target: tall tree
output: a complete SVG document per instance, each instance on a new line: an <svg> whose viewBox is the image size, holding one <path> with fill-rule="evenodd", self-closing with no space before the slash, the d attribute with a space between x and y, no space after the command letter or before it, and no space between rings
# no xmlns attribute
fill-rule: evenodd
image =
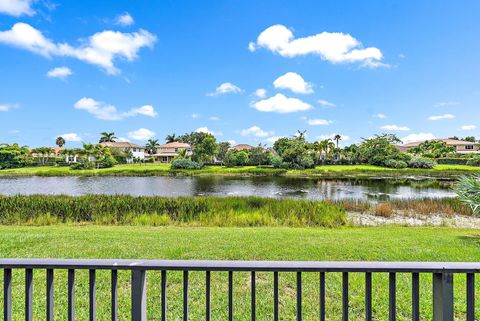
<svg viewBox="0 0 480 321"><path fill-rule="evenodd" d="M158 144L159 144L159 140L157 139L149 139L145 147L147 153L151 155L156 153Z"/></svg>
<svg viewBox="0 0 480 321"><path fill-rule="evenodd" d="M165 139L166 141L166 143L170 143L174 142L178 140L178 138L177 138L175 133L174 133L170 135L167 135Z"/></svg>
<svg viewBox="0 0 480 321"><path fill-rule="evenodd" d="M114 132L103 132L99 135L101 135L99 142L99 143L110 142L115 142L117 138Z"/></svg>
<svg viewBox="0 0 480 321"><path fill-rule="evenodd" d="M57 137L56 140L56 145L61 148L65 145L66 142L64 138L60 136L61 137Z"/></svg>
<svg viewBox="0 0 480 321"><path fill-rule="evenodd" d="M342 138L340 134L336 134L334 137L334 139L336 142L336 146L338 149L339 145L339 142Z"/></svg>

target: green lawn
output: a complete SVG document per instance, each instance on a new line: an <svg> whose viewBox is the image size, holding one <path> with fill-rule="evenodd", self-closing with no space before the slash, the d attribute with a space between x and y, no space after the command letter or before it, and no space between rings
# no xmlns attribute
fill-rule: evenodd
<svg viewBox="0 0 480 321"><path fill-rule="evenodd" d="M130 165L118 165L112 168L92 170L72 170L68 167L32 167L16 169L0 170L0 175L53 176L116 176L144 176L177 175L278 175L305 176L322 176L331 178L354 175L363 176L394 176L417 175L425 175L437 177L450 177L473 173L480 173L480 167L476 167L461 165L438 165L433 169L429 170L419 169L393 169L367 165L336 165L318 166L314 169L300 170L290 170L267 168L260 168L253 166L249 166L229 168L217 166L207 166L200 170L171 170L169 164L132 164Z"/></svg>
<svg viewBox="0 0 480 321"><path fill-rule="evenodd" d="M184 259L249 260L325 260L412 261L480 261L480 231L446 228L380 227L372 228L356 228L350 227L333 229L317 228L210 228L164 227L124 227L72 226L61 225L46 227L0 227L0 257L105 258ZM226 320L227 310L227 273L212 273L212 320ZM280 277L280 310L283 320L295 320L295 279L293 274L283 273ZM235 273L235 320L248 320L250 308L249 277L248 273ZM258 273L257 287L258 320L271 319L272 295L272 274ZM304 274L304 320L315 320L318 313L318 274ZM191 320L201 320L204 312L204 273L195 272L190 275ZM375 320L387 320L388 311L388 277L384 274L374 275L374 308ZM330 272L327 276L327 313L330 320L340 320L341 284L341 275ZM181 293L181 273L169 272L168 277L169 320L180 320L182 308ZM352 274L350 278L351 302L350 306L351 320L363 320L364 278L363 274ZM410 320L410 275L398 274L398 320ZM98 320L109 320L109 273L98 272L97 300L98 308ZM76 308L78 319L86 319L88 308L88 271L80 271L77 276ZM149 320L159 320L159 273L151 272L148 276L148 294ZM57 319L66 319L66 271L60 271L56 273L55 294ZM34 276L35 288L35 319L44 319L44 288L45 272L37 271ZM422 320L431 320L431 278L427 275L421 275L421 308ZM23 318L23 271L14 271L14 321ZM129 299L128 272L120 273L119 293L121 320L128 320ZM457 319L465 319L465 276L459 275L455 280L455 304L458 312Z"/></svg>

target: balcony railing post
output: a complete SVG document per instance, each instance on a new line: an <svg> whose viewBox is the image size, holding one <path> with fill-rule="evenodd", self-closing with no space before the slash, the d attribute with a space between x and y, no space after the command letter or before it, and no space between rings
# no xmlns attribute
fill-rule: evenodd
<svg viewBox="0 0 480 321"><path fill-rule="evenodd" d="M453 321L454 319L453 289L453 273L433 273L433 321Z"/></svg>
<svg viewBox="0 0 480 321"><path fill-rule="evenodd" d="M146 270L132 270L131 275L131 289L132 311L132 321L147 321L146 312Z"/></svg>

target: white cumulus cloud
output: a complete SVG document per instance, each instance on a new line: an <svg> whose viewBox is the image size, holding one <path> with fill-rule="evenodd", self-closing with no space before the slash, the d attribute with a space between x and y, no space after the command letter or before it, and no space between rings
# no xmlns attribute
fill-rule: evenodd
<svg viewBox="0 0 480 321"><path fill-rule="evenodd" d="M262 99L266 97L266 93L267 93L266 89L262 88L260 88L255 91L255 94L257 97Z"/></svg>
<svg viewBox="0 0 480 321"><path fill-rule="evenodd" d="M384 119L388 117L386 115L382 113L377 113L379 114L374 115L374 117L380 119Z"/></svg>
<svg viewBox="0 0 480 321"><path fill-rule="evenodd" d="M460 130L464 130L466 131L473 130L474 130L478 127L475 125L464 125L460 127Z"/></svg>
<svg viewBox="0 0 480 321"><path fill-rule="evenodd" d="M317 101L318 103L319 104L324 107L335 107L337 106L333 103L326 100L321 99Z"/></svg>
<svg viewBox="0 0 480 321"><path fill-rule="evenodd" d="M81 41L81 44L76 47L66 43L56 43L44 36L42 32L25 23L16 23L10 30L0 31L0 43L26 50L43 56L49 58L54 56L69 57L73 58L98 66L109 74L115 75L120 73L120 70L115 66L114 62L119 59L129 61L137 59L140 49L144 47L152 47L156 40L156 36L145 30L141 29L137 32L129 33L108 30L96 33L87 39Z"/></svg>
<svg viewBox="0 0 480 321"><path fill-rule="evenodd" d="M155 132L145 128L138 128L140 129L128 132L128 137L135 140L142 141L146 141L155 137Z"/></svg>
<svg viewBox="0 0 480 321"><path fill-rule="evenodd" d="M329 125L333 122L332 121L323 119L307 119L307 123L312 126L324 126Z"/></svg>
<svg viewBox="0 0 480 321"><path fill-rule="evenodd" d="M32 7L33 0L0 0L0 13L10 15L16 17L25 16L23 15L30 16L34 16L35 12Z"/></svg>
<svg viewBox="0 0 480 321"><path fill-rule="evenodd" d="M118 25L125 26L130 26L134 24L135 23L133 17L127 12L124 13L120 15L115 19L115 23Z"/></svg>
<svg viewBox="0 0 480 321"><path fill-rule="evenodd" d="M242 89L235 85L229 82L226 82L219 85L214 92L208 93L207 92L207 96L216 96L230 93L234 93L236 94L241 93L244 91Z"/></svg>
<svg viewBox="0 0 480 321"><path fill-rule="evenodd" d="M386 130L389 131L409 131L410 129L410 128L406 126L402 126L391 124L393 125L385 125L380 127L380 129Z"/></svg>
<svg viewBox="0 0 480 321"><path fill-rule="evenodd" d="M52 69L47 72L47 77L52 78L58 78L63 80L72 75L73 73L71 69L67 67L57 67Z"/></svg>
<svg viewBox="0 0 480 321"><path fill-rule="evenodd" d="M384 58L382 52L377 47L370 47L364 48L361 42L348 34L336 32L324 32L311 36L300 38L295 38L292 30L280 24L277 24L270 27L261 32L256 41L249 44L250 51L254 51L258 48L264 48L285 57L294 57L312 54L320 56L324 60L334 63L349 63L360 62L367 66L373 67L386 66L380 61Z"/></svg>
<svg viewBox="0 0 480 321"><path fill-rule="evenodd" d="M253 136L261 138L264 138L272 135L275 133L272 131L268 132L261 129L260 127L256 126L252 126L252 127L245 129L243 129L240 133L241 136Z"/></svg>
<svg viewBox="0 0 480 321"><path fill-rule="evenodd" d="M450 114L445 114L441 115L436 115L428 117L428 120L435 121L441 120L454 119L455 117L454 115Z"/></svg>
<svg viewBox="0 0 480 321"><path fill-rule="evenodd" d="M312 84L305 81L302 76L294 72L287 72L287 73L277 78L273 83L274 87L278 89L288 89L295 93L304 94L308 94L313 93Z"/></svg>
<svg viewBox="0 0 480 321"><path fill-rule="evenodd" d="M152 105L145 105L141 107L137 108L133 108L126 112L119 112L115 106L100 102L92 98L84 97L75 103L74 107L75 109L84 110L91 114L96 118L103 120L112 120L110 121L121 120L130 117L141 115L151 117L156 117L157 113Z"/></svg>
<svg viewBox="0 0 480 321"><path fill-rule="evenodd" d="M210 134L213 135L222 136L223 134L223 133L219 131L217 132L214 131L209 129L208 127L200 127L195 130L195 132L202 133Z"/></svg>
<svg viewBox="0 0 480 321"><path fill-rule="evenodd" d="M434 135L431 133L414 133L401 138L402 142L406 144L408 143L415 142L421 142L429 140L436 139L435 135Z"/></svg>
<svg viewBox="0 0 480 321"><path fill-rule="evenodd" d="M251 103L251 106L256 109L263 112L267 112L288 113L308 110L312 108L311 105L299 99L295 98L289 98L282 94L278 93L276 95L266 99Z"/></svg>
<svg viewBox="0 0 480 321"><path fill-rule="evenodd" d="M65 133L58 136L63 137L65 141L70 142L78 142L82 141L82 138L76 133Z"/></svg>

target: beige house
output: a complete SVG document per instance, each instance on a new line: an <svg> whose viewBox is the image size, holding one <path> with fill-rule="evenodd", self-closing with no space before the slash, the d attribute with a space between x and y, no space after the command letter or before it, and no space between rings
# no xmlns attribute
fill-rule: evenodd
<svg viewBox="0 0 480 321"><path fill-rule="evenodd" d="M127 159L127 162L131 162L134 160L132 159L137 159L144 160L145 158L145 147L129 142L102 142L104 143L100 143L100 145L111 148L116 148L124 152L126 152L131 151L133 158L129 159Z"/></svg>
<svg viewBox="0 0 480 321"><path fill-rule="evenodd" d="M253 146L246 144L238 144L229 148L231 149L229 150L244 151L248 151L254 148Z"/></svg>
<svg viewBox="0 0 480 321"><path fill-rule="evenodd" d="M167 163L172 162L175 157L179 155L182 150L186 150L187 155L192 155L192 149L190 145L186 143L176 142L169 143L157 146L156 154L151 155L156 162Z"/></svg>
<svg viewBox="0 0 480 321"><path fill-rule="evenodd" d="M480 154L480 142L472 142L460 140L450 139L436 139L432 141L439 141L443 142L448 146L452 146L456 148L456 153L461 155L470 154ZM403 152L407 152L411 149L416 147L423 143L424 141L420 142L414 142L398 146L398 149Z"/></svg>

